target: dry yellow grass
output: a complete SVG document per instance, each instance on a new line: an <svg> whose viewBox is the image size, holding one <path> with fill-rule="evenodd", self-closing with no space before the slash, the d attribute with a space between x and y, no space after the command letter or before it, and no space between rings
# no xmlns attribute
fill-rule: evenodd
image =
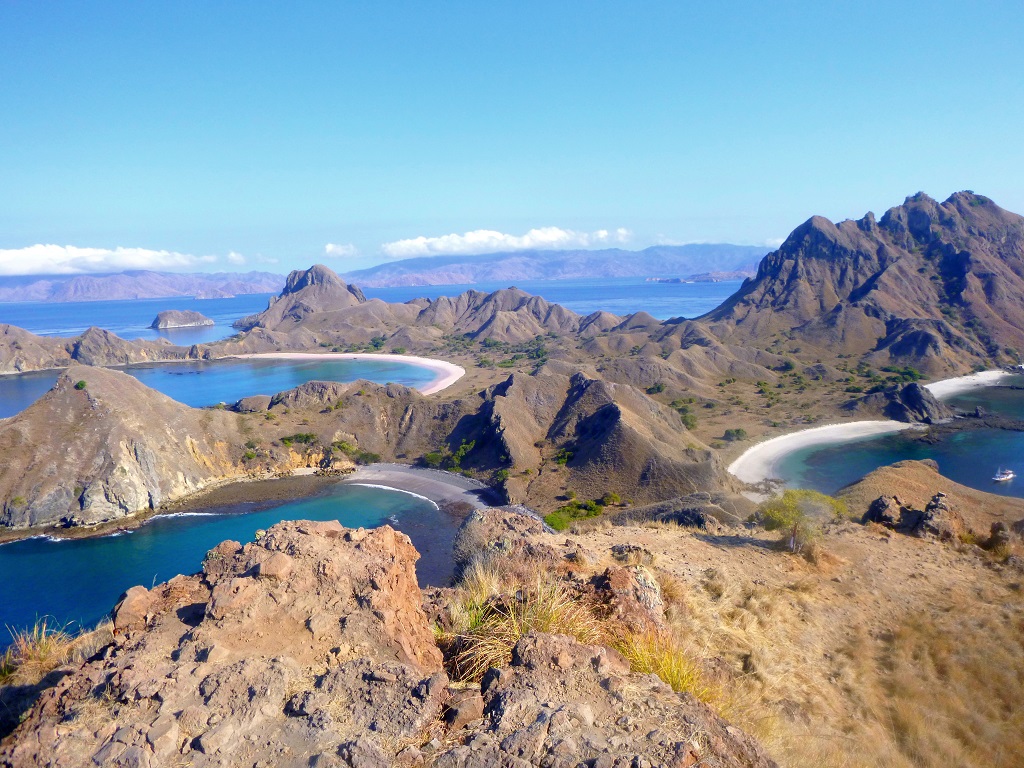
<svg viewBox="0 0 1024 768"><path fill-rule="evenodd" d="M722 659L733 677L713 692L712 703L726 717L758 737L779 764L788 768L881 766L894 768L947 765L995 766L1001 768L1024 765L1019 735L1024 732L1024 597L1020 573L993 571L989 553L896 536L883 536L866 527L854 526L824 534L823 544L831 555L817 565L766 546L768 535L746 545L724 545L679 530L624 528L620 540L603 535L581 543L606 548L621 541L642 545L658 555L659 581L682 598L674 624L677 639L688 659Z"/></svg>
<svg viewBox="0 0 1024 768"><path fill-rule="evenodd" d="M54 629L45 617L30 628L23 630L10 630L11 642L0 659L0 685L34 685L55 669L70 662L86 658L108 642L112 636L110 624L101 625L92 631L75 636L67 632L64 627Z"/></svg>

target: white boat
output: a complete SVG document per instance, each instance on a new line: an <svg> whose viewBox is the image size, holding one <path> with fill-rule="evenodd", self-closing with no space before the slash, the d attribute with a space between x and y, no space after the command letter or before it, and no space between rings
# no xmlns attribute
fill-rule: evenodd
<svg viewBox="0 0 1024 768"><path fill-rule="evenodd" d="M996 482L1002 482L1011 480L1015 478L1015 471L1008 469L999 469L992 479Z"/></svg>

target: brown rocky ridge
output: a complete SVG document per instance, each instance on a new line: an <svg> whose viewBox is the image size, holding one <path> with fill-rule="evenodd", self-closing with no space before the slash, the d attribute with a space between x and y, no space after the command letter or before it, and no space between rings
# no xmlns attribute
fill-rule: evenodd
<svg viewBox="0 0 1024 768"><path fill-rule="evenodd" d="M886 212L878 222L870 212L859 220L836 223L814 216L790 235L780 248L763 259L756 275L720 307L701 318L723 340L764 345L795 339L824 352L851 354L872 364L912 365L930 374L962 371L979 361L1006 359L1016 364L1024 339L1024 217L1002 209L990 199L970 192L958 192L941 204L921 192Z"/></svg>

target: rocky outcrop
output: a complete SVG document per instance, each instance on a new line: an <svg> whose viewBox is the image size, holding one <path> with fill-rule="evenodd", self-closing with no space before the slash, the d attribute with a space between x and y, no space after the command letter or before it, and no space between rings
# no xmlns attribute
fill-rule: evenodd
<svg viewBox="0 0 1024 768"><path fill-rule="evenodd" d="M915 382L901 386L890 387L881 392L870 394L847 403L843 408L850 411L876 413L889 419L909 423L940 424L953 418L953 411L938 399L925 387Z"/></svg>
<svg viewBox="0 0 1024 768"><path fill-rule="evenodd" d="M1005 347L1024 349L1024 217L1003 210L987 197L960 191L941 204L921 192L890 210L878 222L871 213L859 220L834 223L815 216L796 229L777 251L765 257L755 278L748 280L732 298L703 318L726 341L769 343L783 334L824 351L862 356L877 364L910 364L932 374L965 371L973 360L999 359Z"/></svg>
<svg viewBox="0 0 1024 768"><path fill-rule="evenodd" d="M938 464L932 460L908 460L877 469L855 483L843 489L837 494L854 514L868 514L867 519L891 527L899 525L902 507L917 511L915 515L921 515L938 494L943 494L944 503L950 507L963 522L964 529L983 537L995 522L1015 523L1024 519L1024 500L980 491L956 483L941 475Z"/></svg>
<svg viewBox="0 0 1024 768"><path fill-rule="evenodd" d="M741 524L752 511L752 505L742 496L718 493L697 492L689 495L652 504L639 506L618 512L611 518L614 525L634 525L650 522L670 523L711 533L720 533L727 527Z"/></svg>
<svg viewBox="0 0 1024 768"><path fill-rule="evenodd" d="M483 768L487 766L549 766L553 768L574 768L579 765L618 767L646 765L686 766L707 765L766 768L776 765L755 742L738 729L723 722L707 707L688 694L678 694L654 676L630 673L628 664L619 654L600 646L583 645L566 637L536 633L527 635L515 647L510 668L490 671L482 684L485 720L460 744L439 755L432 764L440 768Z"/></svg>
<svg viewBox="0 0 1024 768"><path fill-rule="evenodd" d="M100 368L73 366L60 376L54 388L25 411L0 423L0 453L4 467L0 471L0 524L14 529L63 523L69 525L90 524L130 516L201 489L214 481L246 474L240 460L246 438L242 435L237 415L221 411L200 411L183 405L148 388L127 374Z"/></svg>
<svg viewBox="0 0 1024 768"><path fill-rule="evenodd" d="M253 543L224 542L209 553L198 576L180 576L150 590L140 586L128 591L114 611L115 642L79 666L63 668L0 746L0 764L15 768L114 765L149 767L186 764L201 768L430 765L442 766L715 765L760 768L774 765L756 742L689 694L678 694L655 676L632 673L627 661L613 650L564 637L530 632L516 644L509 667L490 669L479 687L450 686L417 588L414 565L418 556L406 536L389 528L349 530L332 521L279 523ZM610 609L637 603L636 589L650 602L653 594L623 568L606 574Z"/></svg>
<svg viewBox="0 0 1024 768"><path fill-rule="evenodd" d="M150 327L154 329L167 329L210 326L215 325L214 321L198 312L190 310L168 310L158 313Z"/></svg>
<svg viewBox="0 0 1024 768"><path fill-rule="evenodd" d="M276 330L290 330L309 316L319 313L332 312L366 302L366 298L358 288L347 284L325 265L315 265L307 270L295 270L288 275L285 286L280 295L271 299L268 309L261 313L243 318L234 323L235 327L246 330L258 327Z"/></svg>
<svg viewBox="0 0 1024 768"><path fill-rule="evenodd" d="M223 543L208 554L201 575L176 578L149 591L141 587L130 591L115 610L116 644L66 676L42 696L16 733L5 741L0 761L9 766L77 766L82 764L161 766L183 761L198 766L247 765L308 766L312 760L336 759L340 749L354 750L362 734L373 732L375 744L420 739L440 717L447 681L419 600L414 565L418 555L406 536L387 527L369 531L344 529L337 523L292 522L275 525L256 544ZM56 731L51 724L63 720L72 725Z"/></svg>
<svg viewBox="0 0 1024 768"><path fill-rule="evenodd" d="M863 524L876 523L903 533L921 538L933 537L943 541L951 541L959 539L969 533L973 533L960 514L951 507L945 493L939 492L932 497L923 510L916 509L903 503L898 496L882 496L873 501L862 520Z"/></svg>

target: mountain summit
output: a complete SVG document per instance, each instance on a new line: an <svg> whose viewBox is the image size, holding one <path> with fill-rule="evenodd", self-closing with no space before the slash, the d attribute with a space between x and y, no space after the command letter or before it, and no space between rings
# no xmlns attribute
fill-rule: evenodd
<svg viewBox="0 0 1024 768"><path fill-rule="evenodd" d="M877 222L873 214L836 224L816 215L794 230L778 250L764 257L755 276L721 306L702 318L721 339L743 343L771 343L788 337L831 352L870 356L874 361L923 364L957 353L984 359L1005 357L1015 362L1024 341L1024 217L1004 210L987 198L968 191L956 193L941 204L922 192L906 199L904 204L890 209Z"/></svg>

